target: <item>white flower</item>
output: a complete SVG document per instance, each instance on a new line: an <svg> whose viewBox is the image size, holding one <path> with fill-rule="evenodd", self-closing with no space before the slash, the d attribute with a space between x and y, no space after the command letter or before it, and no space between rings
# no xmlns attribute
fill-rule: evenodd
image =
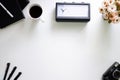
<svg viewBox="0 0 120 80"><path fill-rule="evenodd" d="M102 15L105 20L107 20L109 18L107 13L105 13Z"/></svg>
<svg viewBox="0 0 120 80"><path fill-rule="evenodd" d="M118 17L116 17L114 21L113 22L113 23L117 23L120 22L120 18Z"/></svg>
<svg viewBox="0 0 120 80"><path fill-rule="evenodd" d="M113 12L117 10L117 7L115 5L111 5L107 7L107 11L109 12Z"/></svg>
<svg viewBox="0 0 120 80"><path fill-rule="evenodd" d="M109 0L110 5L111 4L114 4L114 0Z"/></svg>
<svg viewBox="0 0 120 80"><path fill-rule="evenodd" d="M108 7L110 4L108 0L104 0L103 5L103 7Z"/></svg>

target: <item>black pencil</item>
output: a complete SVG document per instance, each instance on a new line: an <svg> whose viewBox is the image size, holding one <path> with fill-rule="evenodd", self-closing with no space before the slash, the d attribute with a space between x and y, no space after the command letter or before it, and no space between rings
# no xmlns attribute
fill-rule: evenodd
<svg viewBox="0 0 120 80"><path fill-rule="evenodd" d="M9 69L10 63L7 63L5 72L3 80L6 80L6 77Z"/></svg>
<svg viewBox="0 0 120 80"><path fill-rule="evenodd" d="M22 73L23 72L19 72L15 78L13 79L16 80L20 77L20 76Z"/></svg>
<svg viewBox="0 0 120 80"><path fill-rule="evenodd" d="M15 66L9 75L7 80L11 80L10 79L15 71L17 67Z"/></svg>

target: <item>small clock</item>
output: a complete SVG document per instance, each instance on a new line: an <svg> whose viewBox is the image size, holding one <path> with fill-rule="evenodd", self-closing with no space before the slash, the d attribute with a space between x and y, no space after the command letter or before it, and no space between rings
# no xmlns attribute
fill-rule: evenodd
<svg viewBox="0 0 120 80"><path fill-rule="evenodd" d="M88 3L56 3L56 21L60 22L58 21L63 21L78 22L83 22L90 21L90 4Z"/></svg>

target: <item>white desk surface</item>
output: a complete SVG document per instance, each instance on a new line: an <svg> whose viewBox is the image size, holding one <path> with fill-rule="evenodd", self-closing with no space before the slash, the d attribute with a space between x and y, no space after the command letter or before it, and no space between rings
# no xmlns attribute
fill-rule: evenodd
<svg viewBox="0 0 120 80"><path fill-rule="evenodd" d="M109 24L103 20L100 13L99 12L99 7L100 7L103 0L87 0L84 2L89 2L91 5L91 21L87 23L74 23L70 22L70 23L63 22L59 23L55 21L55 3L58 2L82 2L85 0L31 0L29 5L23 11L26 17L26 19L22 20L7 27L3 29L0 29L0 76L3 76L7 61L8 62L10 62L12 67L16 65L18 67L16 73L20 71L23 73L19 80L101 80L102 75L108 67L116 61L120 62L120 23L118 24ZM41 17L41 20L36 21L32 21L29 16L28 13L29 8L33 3L37 3L41 5L43 9L43 13ZM0 80L2 80L3 77L0 77Z"/></svg>

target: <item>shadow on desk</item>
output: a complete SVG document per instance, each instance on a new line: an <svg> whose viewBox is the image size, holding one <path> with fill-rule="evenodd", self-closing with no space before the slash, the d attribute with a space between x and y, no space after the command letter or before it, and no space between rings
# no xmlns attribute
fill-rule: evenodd
<svg viewBox="0 0 120 80"><path fill-rule="evenodd" d="M57 22L55 19L55 10L53 10L52 16L51 20L52 18L51 23L53 32L54 31L60 31L64 30L69 31L81 31L86 27L89 22Z"/></svg>
<svg viewBox="0 0 120 80"><path fill-rule="evenodd" d="M89 51L92 55L94 58L93 58L96 63L102 64L104 61L104 63L108 61L109 60L110 52L112 44L112 37L111 32L112 34L111 30L112 31L111 29L112 25L108 23L101 18L98 19L100 20L95 23L91 23L97 25L94 27L94 31L93 29L92 32L87 35L90 37L90 38L88 42L90 43L88 43L89 45L89 50L91 51Z"/></svg>

